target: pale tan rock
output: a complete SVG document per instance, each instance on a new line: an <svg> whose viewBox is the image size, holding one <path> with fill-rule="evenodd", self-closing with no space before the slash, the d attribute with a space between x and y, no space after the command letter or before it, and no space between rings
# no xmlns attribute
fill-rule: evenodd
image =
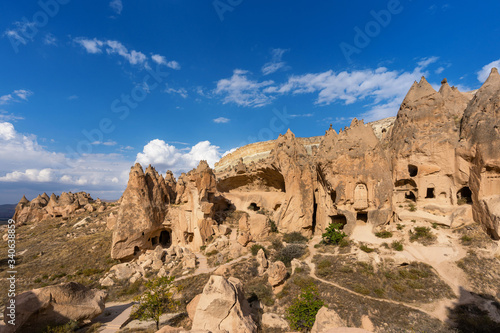
<svg viewBox="0 0 500 333"><path fill-rule="evenodd" d="M249 233L250 232L244 231L240 231L237 240L240 245L244 247L251 241L251 237Z"/></svg>
<svg viewBox="0 0 500 333"><path fill-rule="evenodd" d="M323 306L317 313L315 322L311 330L311 333L320 333L328 331L330 329L332 329L346 326L345 321L340 318L336 311L327 308Z"/></svg>
<svg viewBox="0 0 500 333"><path fill-rule="evenodd" d="M274 313L267 313L267 312L262 315L262 326L275 329L279 329L283 331L289 330L290 328L287 321L285 319Z"/></svg>
<svg viewBox="0 0 500 333"><path fill-rule="evenodd" d="M259 265L258 269L259 275L261 275L265 272L269 265L269 264L264 251L263 249L259 249L259 250L256 256L256 259Z"/></svg>
<svg viewBox="0 0 500 333"><path fill-rule="evenodd" d="M55 326L64 324L72 320L79 322L90 320L102 313L105 307L104 303L107 296L106 292L94 289L90 289L80 284L73 282L36 289L19 294L15 297L16 303L16 322L15 331L24 332L36 332L41 328L48 326ZM6 332L15 332L9 324L6 328ZM4 321L7 322L8 318L4 310Z"/></svg>
<svg viewBox="0 0 500 333"><path fill-rule="evenodd" d="M267 272L268 276L268 282L274 287L280 285L286 278L288 274L286 267L284 263L280 261L275 261L277 262L272 263L269 268Z"/></svg>
<svg viewBox="0 0 500 333"><path fill-rule="evenodd" d="M197 294L187 305L186 308L186 312L188 313L188 317L192 320L193 320L195 315L196 309L198 305L199 301L201 297L201 294Z"/></svg>
<svg viewBox="0 0 500 333"><path fill-rule="evenodd" d="M249 305L244 296L241 283L238 279L232 278L227 279L213 274L204 289L199 300L194 317L192 326L192 330L207 330L216 333L223 332L248 333L257 331L257 327L251 318Z"/></svg>

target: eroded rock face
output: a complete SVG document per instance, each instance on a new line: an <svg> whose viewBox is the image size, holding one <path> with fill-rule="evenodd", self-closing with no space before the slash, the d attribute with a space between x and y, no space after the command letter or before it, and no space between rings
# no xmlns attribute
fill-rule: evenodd
<svg viewBox="0 0 500 333"><path fill-rule="evenodd" d="M325 307L323 307L317 312L316 319L310 333L320 333L325 332L331 329L342 327L346 325L345 321L341 319L339 315L333 310L331 310Z"/></svg>
<svg viewBox="0 0 500 333"><path fill-rule="evenodd" d="M72 320L79 322L90 320L102 313L105 307L104 303L107 296L105 291L90 289L80 284L73 282L68 283L36 289L20 294L16 296L16 326L7 325L6 332L19 332L34 333L43 331L48 325L55 326L64 324ZM7 324L8 318L8 308L4 312L4 320Z"/></svg>
<svg viewBox="0 0 500 333"><path fill-rule="evenodd" d="M198 302L194 316L192 327L192 331L201 330L210 331L214 333L231 332L251 333L257 331L257 327L250 315L251 311L248 303L244 296L241 282L235 278L224 279L222 276L212 275L205 287Z"/></svg>
<svg viewBox="0 0 500 333"><path fill-rule="evenodd" d="M287 277L288 273L286 267L284 263L280 261L275 261L277 262L272 263L269 268L267 272L268 276L268 282L274 287L280 285Z"/></svg>
<svg viewBox="0 0 500 333"><path fill-rule="evenodd" d="M59 197L53 194L49 197L46 193L39 195L34 199L30 203L24 195L16 207L15 214L13 218L18 226L29 222L34 223L40 222L49 218L60 217L66 218L76 213L79 209L88 205L94 209L91 204L95 202L89 194L84 192L72 193L63 192Z"/></svg>
<svg viewBox="0 0 500 333"><path fill-rule="evenodd" d="M462 157L470 162L469 184L472 196L474 220L480 223L494 239L500 239L500 136L500 75L495 67L487 80L477 92L465 111L461 126L461 146L459 151Z"/></svg>
<svg viewBox="0 0 500 333"><path fill-rule="evenodd" d="M159 175L155 169L150 166L144 172L140 164L136 163L131 169L126 190L122 196L120 208L118 212L117 219L113 234L111 256L115 259L127 260L138 254L143 250L152 248L153 246L151 239L156 232L162 228L162 224L165 218L170 200L164 179Z"/></svg>

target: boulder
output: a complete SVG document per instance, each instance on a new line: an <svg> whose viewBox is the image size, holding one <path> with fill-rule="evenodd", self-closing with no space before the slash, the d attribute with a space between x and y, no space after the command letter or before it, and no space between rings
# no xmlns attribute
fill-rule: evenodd
<svg viewBox="0 0 500 333"><path fill-rule="evenodd" d="M267 272L268 276L268 282L274 287L280 285L287 277L288 273L286 267L284 263L280 261L275 261L277 262L272 263L269 268Z"/></svg>
<svg viewBox="0 0 500 333"><path fill-rule="evenodd" d="M262 275L268 267L268 261L266 257L265 253L262 248L257 252L256 259L259 265L258 269L259 275Z"/></svg>
<svg viewBox="0 0 500 333"><path fill-rule="evenodd" d="M318 312L316 316L315 322L311 330L311 333L321 333L326 332L330 329L332 329L346 326L346 324L334 310L329 309L323 306Z"/></svg>
<svg viewBox="0 0 500 333"><path fill-rule="evenodd" d="M248 303L244 296L241 282L235 278L224 279L222 276L212 275L204 288L203 292L200 297L195 313L192 326L193 331L200 330L204 330L216 333L230 332L239 333L246 333L257 332L257 327L250 314L250 308Z"/></svg>
<svg viewBox="0 0 500 333"><path fill-rule="evenodd" d="M16 326L7 325L5 332L28 332L32 333L41 332L49 325L51 326L62 325L70 321L75 321L80 322L89 321L103 312L105 307L104 303L107 296L106 292L94 289L90 289L80 284L73 282L56 285L33 290L19 294L15 297L16 303ZM4 310L4 320L7 324L8 318L8 309Z"/></svg>
<svg viewBox="0 0 500 333"><path fill-rule="evenodd" d="M195 315L196 309L198 305L199 301L201 297L201 294L200 294L198 295L197 295L187 304L186 309L187 314L188 312L188 317L192 320L193 320Z"/></svg>
<svg viewBox="0 0 500 333"><path fill-rule="evenodd" d="M289 330L289 326L287 321L278 315L274 313L264 313L262 316L262 321L261 319L262 326L269 328L276 329L278 329L282 331L287 331Z"/></svg>

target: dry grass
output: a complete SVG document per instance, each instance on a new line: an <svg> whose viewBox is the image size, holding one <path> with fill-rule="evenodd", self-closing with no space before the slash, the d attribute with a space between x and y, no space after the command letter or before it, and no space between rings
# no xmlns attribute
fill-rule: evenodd
<svg viewBox="0 0 500 333"><path fill-rule="evenodd" d="M341 256L318 256L313 259L317 266L316 271L317 276L329 280L333 281L349 289L364 295L407 302L421 302L425 303L432 302L437 299L449 297L454 297L453 293L449 286L442 281L434 272L431 266L421 263L414 262L407 266L399 267L386 266L382 264L377 266L376 271L371 263L359 262L352 258Z"/></svg>
<svg viewBox="0 0 500 333"><path fill-rule="evenodd" d="M25 252L16 258L18 275L17 288L18 293L36 288L72 281L78 282L93 288L99 287L98 281L109 268L119 262L110 259L111 231L106 230L106 225L98 222L103 221L109 212L102 213L84 213L65 221L60 218L50 219L35 225L31 224L16 228L17 241L16 246L17 253ZM0 242L0 252L4 257L0 258L0 290L6 290L7 282L5 278L7 274L7 242ZM74 224L86 217L90 217L92 222L88 226L80 228L73 228Z"/></svg>
<svg viewBox="0 0 500 333"><path fill-rule="evenodd" d="M456 263L466 274L474 292L494 295L500 301L500 284L497 282L500 281L500 260L497 258L485 258L478 256L476 252L472 251L468 251L467 255Z"/></svg>

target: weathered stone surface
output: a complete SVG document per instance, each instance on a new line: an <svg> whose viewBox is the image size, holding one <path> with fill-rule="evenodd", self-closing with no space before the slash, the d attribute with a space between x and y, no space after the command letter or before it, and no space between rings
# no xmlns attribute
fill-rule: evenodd
<svg viewBox="0 0 500 333"><path fill-rule="evenodd" d="M332 329L346 326L346 324L334 310L329 309L323 306L317 313L315 322L311 330L311 333L320 333L328 331L330 329Z"/></svg>
<svg viewBox="0 0 500 333"><path fill-rule="evenodd" d="M289 330L290 329L287 321L278 315L274 313L264 313L262 316L262 326L270 328L279 329L283 331Z"/></svg>
<svg viewBox="0 0 500 333"><path fill-rule="evenodd" d="M212 275L204 288L198 303L194 317L192 326L192 330L206 330L214 333L231 332L238 332L245 333L256 332L257 328L250 315L250 308L243 292L241 282L235 278L230 278L227 280L221 276Z"/></svg>
<svg viewBox="0 0 500 333"><path fill-rule="evenodd" d="M198 295L197 295L187 304L186 309L188 316L191 320L193 320L195 315L196 309L198 305L199 301L201 297L201 294L200 294Z"/></svg>
<svg viewBox="0 0 500 333"><path fill-rule="evenodd" d="M288 274L286 267L284 263L280 261L275 261L277 262L271 263L269 268L267 272L268 276L268 281L273 287L277 286L283 282L286 278Z"/></svg>
<svg viewBox="0 0 500 333"><path fill-rule="evenodd" d="M259 249L259 250L256 256L256 259L259 265L258 270L259 274L261 275L265 272L269 265L268 261L266 257L265 253L263 249Z"/></svg>
<svg viewBox="0 0 500 333"><path fill-rule="evenodd" d="M36 289L20 294L15 297L16 303L16 326L7 325L6 332L25 332L34 333L43 331L47 325L55 326L64 324L72 320L80 322L90 320L98 315L103 311L105 307L104 303L107 296L105 292L94 289L90 289L78 283L72 282L68 283ZM4 312L4 321L7 322L7 308Z"/></svg>

